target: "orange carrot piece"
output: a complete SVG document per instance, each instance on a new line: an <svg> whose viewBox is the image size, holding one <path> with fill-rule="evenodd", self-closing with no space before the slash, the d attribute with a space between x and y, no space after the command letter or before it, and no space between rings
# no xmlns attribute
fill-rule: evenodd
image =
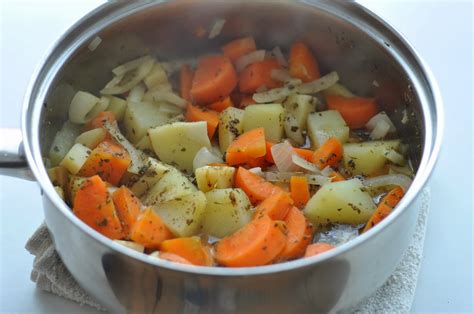
<svg viewBox="0 0 474 314"><path fill-rule="evenodd" d="M219 123L219 114L218 112L202 108L197 106L193 106L192 104L188 103L186 113L186 120L191 122L202 121L207 121L207 129L209 138L212 138L216 130Z"/></svg>
<svg viewBox="0 0 474 314"><path fill-rule="evenodd" d="M320 73L318 64L314 56L307 45L301 42L297 42L292 44L290 49L289 64L289 72L291 77L298 78L305 82L309 82L320 78Z"/></svg>
<svg viewBox="0 0 474 314"><path fill-rule="evenodd" d="M321 170L328 166L335 166L341 160L343 153L343 147L341 142L336 138L332 137L325 142L314 152L312 162L317 165Z"/></svg>
<svg viewBox="0 0 474 314"><path fill-rule="evenodd" d="M247 161L246 165L248 168L252 168L259 167L263 169L270 165L270 163L266 161L266 156L260 156L262 157L253 158L249 158Z"/></svg>
<svg viewBox="0 0 474 314"><path fill-rule="evenodd" d="M199 104L208 104L228 97L237 84L237 75L234 67L228 57L216 55L218 56L208 56L200 59L194 76L190 93L193 100Z"/></svg>
<svg viewBox="0 0 474 314"><path fill-rule="evenodd" d="M121 178L127 170L131 162L131 158L126 150L118 144L107 141L103 141L94 149L78 173L79 176L88 177L97 174L104 180L115 186L119 183Z"/></svg>
<svg viewBox="0 0 474 314"><path fill-rule="evenodd" d="M240 73L239 84L239 88L242 93L254 93L258 89L263 86L264 86L270 89L282 86L282 82L272 79L271 74L272 70L281 68L277 60L273 59L268 59L253 63L248 66Z"/></svg>
<svg viewBox="0 0 474 314"><path fill-rule="evenodd" d="M229 107L233 107L233 103L230 96L229 96L222 100L219 100L215 102L208 105L208 108L217 112L221 112L228 108Z"/></svg>
<svg viewBox="0 0 474 314"><path fill-rule="evenodd" d="M308 245L312 242L312 238L313 232L311 224L307 220L303 214L302 211L295 207L292 207L287 215L284 220L286 225L287 235L286 244L283 250L280 254L278 259L284 260L288 260L298 258L304 255L306 249Z"/></svg>
<svg viewBox="0 0 474 314"><path fill-rule="evenodd" d="M122 225L123 231L126 238L129 238L131 229L135 223L140 212L141 208L141 202L126 186L122 186L112 194L112 199L116 209L117 214Z"/></svg>
<svg viewBox="0 0 474 314"><path fill-rule="evenodd" d="M240 103L239 107L243 109L248 106L257 103L253 100L252 95L243 95L240 101Z"/></svg>
<svg viewBox="0 0 474 314"><path fill-rule="evenodd" d="M271 219L276 220L283 220L287 215L290 210L293 206L293 202L292 198L287 193L283 192L278 194L270 195L257 206L256 211L253 218L257 218L262 215L268 215Z"/></svg>
<svg viewBox="0 0 474 314"><path fill-rule="evenodd" d="M102 128L107 121L111 123L112 123L117 120L113 112L108 111L104 111L99 113L96 117L89 121L84 127L85 131L90 130L97 128Z"/></svg>
<svg viewBox="0 0 474 314"><path fill-rule="evenodd" d="M335 246L331 245L332 244L322 242L318 242L318 243L311 244L307 247L305 252L304 257L308 257L320 254L335 248Z"/></svg>
<svg viewBox="0 0 474 314"><path fill-rule="evenodd" d="M143 245L148 249L158 249L163 241L173 238L173 235L159 216L155 212L152 208L147 208L138 216L136 221L131 230L130 238L135 242L139 243Z"/></svg>
<svg viewBox="0 0 474 314"><path fill-rule="evenodd" d="M347 124L351 129L355 129L364 127L367 122L374 116L378 113L378 107L376 103L375 99L371 98L357 97L345 97L337 95L326 95L326 101L328 109L333 110L337 110L341 115Z"/></svg>
<svg viewBox="0 0 474 314"><path fill-rule="evenodd" d="M293 151L306 160L312 162L313 153L314 153L312 150L299 148L293 148ZM271 147L275 144L269 141L266 141L266 160L271 163L274 163L273 156L272 158Z"/></svg>
<svg viewBox="0 0 474 314"><path fill-rule="evenodd" d="M160 248L161 252L170 253L177 255L185 259L194 265L205 266L213 266L213 261L209 247L203 244L200 238L196 236L191 237L184 237L168 240L162 242Z"/></svg>
<svg viewBox="0 0 474 314"><path fill-rule="evenodd" d="M375 211L367 223L362 232L363 233L367 231L371 228L379 223L391 213L393 209L399 202L402 197L403 197L404 193L401 187L397 186L388 193L383 199L380 203Z"/></svg>
<svg viewBox="0 0 474 314"><path fill-rule="evenodd" d="M264 200L270 196L279 193L284 192L284 190L277 186L272 184L256 174L255 174L244 168L240 167L236 170L235 181L235 186L242 189L247 195L253 204L257 203Z"/></svg>
<svg viewBox="0 0 474 314"><path fill-rule="evenodd" d="M230 144L226 152L226 162L230 165L244 164L251 158L257 158L266 155L266 149L264 129L262 128L257 128L246 132L242 134L238 137L232 142Z"/></svg>
<svg viewBox="0 0 474 314"><path fill-rule="evenodd" d="M172 262L190 265L194 265L193 264L184 258L178 255L172 253L164 252L160 252L159 257L159 258Z"/></svg>
<svg viewBox="0 0 474 314"><path fill-rule="evenodd" d="M304 207L309 200L310 198L310 194L309 185L306 177L302 176L292 176L290 179L290 188L291 196L294 201L296 207L300 208Z"/></svg>
<svg viewBox="0 0 474 314"><path fill-rule="evenodd" d="M339 172L335 171L334 171L328 176L331 178L331 182L336 182L345 181L345 177L340 174Z"/></svg>
<svg viewBox="0 0 474 314"><path fill-rule="evenodd" d="M114 205L108 192L106 183L98 176L96 175L86 179L80 188L76 191L73 204L73 211L76 216L92 228L110 239L123 239L123 230Z"/></svg>
<svg viewBox="0 0 474 314"><path fill-rule="evenodd" d="M286 241L286 237L281 228L281 226L266 215L263 215L253 220L230 236L224 238L218 242L215 247L215 257L219 264L226 266L233 267L260 266L268 264L272 262L284 248Z"/></svg>
<svg viewBox="0 0 474 314"><path fill-rule="evenodd" d="M180 93L182 98L189 101L191 100L191 96L190 93L192 85L194 74L194 73L188 65L183 65L180 70Z"/></svg>
<svg viewBox="0 0 474 314"><path fill-rule="evenodd" d="M240 38L232 41L228 43L222 47L223 54L229 58L233 63L242 56L247 54L256 50L256 46L255 41L253 37L243 37L245 38Z"/></svg>

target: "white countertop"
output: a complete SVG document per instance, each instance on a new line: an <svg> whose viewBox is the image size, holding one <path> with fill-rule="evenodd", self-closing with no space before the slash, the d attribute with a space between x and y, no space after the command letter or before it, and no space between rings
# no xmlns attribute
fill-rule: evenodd
<svg viewBox="0 0 474 314"><path fill-rule="evenodd" d="M445 103L446 126L443 146L438 165L430 181L432 200L425 245L424 256L412 312L473 312L472 278L473 274L473 240L472 227L473 217L472 178L474 174L472 166L473 122L473 36L472 27L473 7L470 1L434 1L359 1L384 18L402 32L429 64L438 80ZM18 127L23 94L30 76L41 57L66 28L88 11L98 5L102 1L68 1L0 0L1 93L0 122L1 127ZM26 241L43 219L42 204L38 184L0 176L1 267L0 312L35 312L40 313L63 312L95 312L90 309L37 290L29 278L33 258L24 248Z"/></svg>

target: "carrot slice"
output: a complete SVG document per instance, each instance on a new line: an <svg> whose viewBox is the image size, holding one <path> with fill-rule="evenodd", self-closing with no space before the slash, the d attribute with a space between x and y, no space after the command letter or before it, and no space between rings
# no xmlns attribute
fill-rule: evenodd
<svg viewBox="0 0 474 314"><path fill-rule="evenodd" d="M75 194L73 205L73 211L76 216L92 228L110 239L123 239L123 232L121 224L117 215L115 207L111 199L107 189L107 186L98 175L83 180L85 180Z"/></svg>
<svg viewBox="0 0 474 314"><path fill-rule="evenodd" d="M290 179L290 188L291 196L294 201L296 207L300 208L304 207L310 198L310 194L309 185L306 177L302 176L292 176Z"/></svg>
<svg viewBox="0 0 474 314"><path fill-rule="evenodd" d="M173 234L171 232L167 227L162 220L155 212L152 208L147 208L139 215L136 221L131 230L130 238L135 242L139 243L143 245L148 249L158 249L163 241L173 238Z"/></svg>
<svg viewBox="0 0 474 314"><path fill-rule="evenodd" d="M256 50L256 46L255 41L253 37L246 37L234 40L228 43L222 47L223 54L229 58L230 60L234 62L242 56L247 54Z"/></svg>
<svg viewBox="0 0 474 314"><path fill-rule="evenodd" d="M107 141L103 141L94 149L78 173L79 176L87 177L92 176L97 174L104 180L113 185L117 185L131 163L131 159L127 151L122 147L117 144Z"/></svg>
<svg viewBox="0 0 474 314"><path fill-rule="evenodd" d="M194 76L190 93L192 98L196 103L203 104L208 104L223 99L228 96L237 85L237 75L234 67L228 57L216 55L218 56L208 56L200 59Z"/></svg>
<svg viewBox="0 0 474 314"><path fill-rule="evenodd" d="M332 137L325 142L314 152L312 162L317 165L321 170L328 166L335 166L341 160L343 153L343 147L341 142L336 138Z"/></svg>
<svg viewBox="0 0 474 314"><path fill-rule="evenodd" d="M256 174L255 174L244 168L240 167L236 170L235 181L235 186L242 189L247 195L253 204L257 203L264 200L270 196L279 193L284 192L284 190L279 187L272 184Z"/></svg>
<svg viewBox="0 0 474 314"><path fill-rule="evenodd" d="M308 257L323 253L332 249L336 247L332 245L331 244L322 242L318 242L318 243L311 244L307 247L305 252L304 257Z"/></svg>
<svg viewBox="0 0 474 314"><path fill-rule="evenodd" d="M320 78L320 73L318 64L314 56L307 45L301 42L297 42L292 44L290 49L289 64L289 72L291 77L298 78L305 82L313 81Z"/></svg>
<svg viewBox="0 0 474 314"><path fill-rule="evenodd" d="M276 220L283 220L293 206L293 201L287 193L283 192L269 196L258 205L255 212L254 217L257 218L262 215L268 215L271 219Z"/></svg>
<svg viewBox="0 0 474 314"><path fill-rule="evenodd" d="M102 128L107 121L111 123L112 123L117 120L113 112L109 111L104 111L99 113L96 117L89 121L84 127L85 131L91 130L97 128Z"/></svg>
<svg viewBox="0 0 474 314"><path fill-rule="evenodd" d="M161 252L170 253L177 255L185 259L191 263L191 264L203 266L213 266L213 261L209 247L204 245L199 237L194 236L192 237L185 237L168 240L162 242L160 248Z"/></svg>
<svg viewBox="0 0 474 314"><path fill-rule="evenodd" d="M331 182L336 182L345 181L345 177L340 173L336 171L334 171L328 176L331 178Z"/></svg>
<svg viewBox="0 0 474 314"><path fill-rule="evenodd" d="M258 218L253 220L230 236L224 238L218 242L215 247L215 257L219 264L226 266L235 267L258 266L268 264L273 261L284 248L286 241L286 237L279 224L266 215L263 215Z"/></svg>
<svg viewBox="0 0 474 314"><path fill-rule="evenodd" d="M272 79L271 74L272 70L281 68L277 60L273 59L268 59L253 63L248 66L240 73L239 84L240 91L243 93L254 93L258 89L263 86L264 86L270 89L282 86L282 82Z"/></svg>
<svg viewBox="0 0 474 314"><path fill-rule="evenodd" d="M216 101L216 102L209 104L208 107L210 109L218 112L222 112L224 110L229 107L233 107L233 103L230 96L229 96L225 98L226 99Z"/></svg>
<svg viewBox="0 0 474 314"><path fill-rule="evenodd" d="M182 98L189 101L191 100L191 96L190 93L192 85L194 74L194 73L188 65L183 65L180 70L180 93Z"/></svg>
<svg viewBox="0 0 474 314"><path fill-rule="evenodd" d="M287 260L294 259L303 256L307 247L312 241L312 227L303 214L302 211L295 207L292 207L285 218L284 221L286 225L287 235L286 243L284 248L280 254L278 259Z"/></svg>
<svg viewBox="0 0 474 314"><path fill-rule="evenodd" d="M240 101L240 103L239 107L243 109L244 108L248 106L257 103L253 100L252 95L243 95Z"/></svg>
<svg viewBox="0 0 474 314"><path fill-rule="evenodd" d="M219 116L218 112L191 105L189 102L187 106L186 116L186 120L191 122L202 121L207 121L207 129L209 138L212 138L216 130L219 123Z"/></svg>
<svg viewBox="0 0 474 314"><path fill-rule="evenodd" d="M314 153L312 150L307 149L295 148L294 146L293 151L296 153L301 157L307 160L308 161L312 162L312 158ZM271 151L271 147L276 144L269 141L266 141L266 160L271 163L274 163L273 157Z"/></svg>
<svg viewBox="0 0 474 314"><path fill-rule="evenodd" d="M140 212L141 208L141 202L126 186L122 186L112 194L112 199L114 204L120 221L122 225L123 231L126 238L130 237L130 232L132 227L135 223Z"/></svg>
<svg viewBox="0 0 474 314"><path fill-rule="evenodd" d="M263 169L269 166L271 164L266 160L266 156L260 156L262 157L253 158L249 158L247 161L246 165L248 168L252 168L259 167Z"/></svg>
<svg viewBox="0 0 474 314"><path fill-rule="evenodd" d="M193 264L184 258L178 255L172 253L164 252L160 252L159 257L160 258L168 261L173 262L190 265L194 265Z"/></svg>
<svg viewBox="0 0 474 314"><path fill-rule="evenodd" d="M337 95L326 95L326 101L328 109L333 110L337 110L341 115L347 124L351 129L361 128L374 116L378 113L378 108L375 99L371 98L355 97L345 97Z"/></svg>
<svg viewBox="0 0 474 314"><path fill-rule="evenodd" d="M246 132L242 134L238 137L232 142L230 144L226 152L226 162L231 165L243 164L247 162L252 158L257 158L266 155L266 149L264 129L262 128L257 128Z"/></svg>
<svg viewBox="0 0 474 314"><path fill-rule="evenodd" d="M367 223L362 232L363 233L367 231L374 226L379 223L391 213L393 209L399 202L402 197L403 197L404 193L401 187L397 186L388 193L383 199L380 203L375 211Z"/></svg>

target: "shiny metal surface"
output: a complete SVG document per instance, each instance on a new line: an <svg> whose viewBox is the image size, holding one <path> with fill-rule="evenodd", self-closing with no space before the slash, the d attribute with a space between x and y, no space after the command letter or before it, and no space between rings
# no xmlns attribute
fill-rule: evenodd
<svg viewBox="0 0 474 314"><path fill-rule="evenodd" d="M24 152L22 142L22 134L20 129L10 128L0 128L0 175L5 175L30 180L34 180L34 177L28 166Z"/></svg>
<svg viewBox="0 0 474 314"><path fill-rule="evenodd" d="M159 2L136 2L107 3L82 19L60 39L34 75L26 96L22 123L25 152L30 167L45 193L43 197L46 221L52 233L57 250L71 273L87 291L114 312L141 312L252 313L263 312L284 313L294 312L303 313L345 310L367 296L383 283L396 266L411 237L418 212L419 194L434 166L440 146L443 123L442 103L436 83L428 69L405 40L385 23L356 3L339 1L187 1ZM49 148L52 137L66 117L69 88L96 91L109 79L109 70L115 65L148 50L162 59L193 56L199 53L214 51L228 39L250 34L267 49L277 45L287 46L295 38L307 41L316 52L323 72L332 69L337 70L346 85L360 95L375 95L394 120L404 141L410 144L410 157L418 172L413 184L394 213L372 230L324 255L271 266L234 269L198 267L171 264L125 249L93 231L75 217L66 205L56 194L47 176L42 157ZM227 22L220 37L211 41L196 38L192 32L198 25L210 26L216 18L225 18ZM88 51L87 43L99 34L104 42L93 52ZM408 124L400 123L405 111L410 120Z"/></svg>

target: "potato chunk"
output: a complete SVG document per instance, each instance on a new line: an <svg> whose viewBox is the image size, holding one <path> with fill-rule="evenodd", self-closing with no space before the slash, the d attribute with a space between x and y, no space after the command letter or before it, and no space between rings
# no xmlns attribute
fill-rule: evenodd
<svg viewBox="0 0 474 314"><path fill-rule="evenodd" d="M195 186L179 171L173 167L169 167L169 169L163 171L160 178L152 178L157 179L157 183L142 197L142 200L145 205L156 205L160 203L166 202L173 199L179 198L185 195L193 193L197 190Z"/></svg>
<svg viewBox="0 0 474 314"><path fill-rule="evenodd" d="M250 105L245 108L244 121L244 132L257 128L263 127L265 131L265 138L269 141L276 143L280 142L283 136L284 128L283 122L284 118L284 110L281 104L258 104L254 105Z"/></svg>
<svg viewBox="0 0 474 314"><path fill-rule="evenodd" d="M393 150L399 149L400 144L400 140L391 140L389 141L374 141L358 143L351 143L343 145L343 159L345 168L349 170L354 175L371 175L381 170L387 161L386 154Z"/></svg>
<svg viewBox="0 0 474 314"><path fill-rule="evenodd" d="M203 147L211 148L211 145L208 137L207 128L207 124L203 121L197 122L177 122L150 129L149 134L153 149L161 161L170 164L175 165L181 170L191 173L193 172L193 160L197 152Z"/></svg>
<svg viewBox="0 0 474 314"><path fill-rule="evenodd" d="M129 102L125 114L123 122L126 136L132 143L136 143L146 135L149 128L165 125L172 116L159 110L159 105L149 102Z"/></svg>
<svg viewBox="0 0 474 314"><path fill-rule="evenodd" d="M284 104L285 113L284 124L285 132L287 137L293 142L298 145L303 145L304 143L303 131L305 131L307 126L307 120L309 113L315 109L315 105L313 97L308 95L299 95L295 94L288 97Z"/></svg>
<svg viewBox="0 0 474 314"><path fill-rule="evenodd" d="M167 173L171 171L171 167L160 162L153 158L149 158L146 164L147 168L144 174L138 179L134 182L130 189L134 194L135 196L140 197L149 192L160 179Z"/></svg>
<svg viewBox="0 0 474 314"><path fill-rule="evenodd" d="M221 238L230 235L242 227L250 221L252 216L251 210L252 206L247 196L243 190L239 189L216 189L206 193L207 205L202 224L204 232L210 235Z"/></svg>
<svg viewBox="0 0 474 314"><path fill-rule="evenodd" d="M343 144L347 141L349 137L349 128L346 124L339 112L335 110L328 110L326 111L317 112L309 114L307 122L308 134L310 138L313 148L317 148L321 146L325 141L331 137L337 137Z"/></svg>
<svg viewBox="0 0 474 314"><path fill-rule="evenodd" d="M222 189L231 188L233 185L233 180L235 169L234 167L214 166L205 166L196 169L195 173L198 189L204 192L207 192L214 189Z"/></svg>
<svg viewBox="0 0 474 314"><path fill-rule="evenodd" d="M222 112L219 117L218 135L219 141L219 146L222 153L225 153L228 147L233 140L241 134L243 133L243 124L244 110L238 109L233 107L229 107Z"/></svg>
<svg viewBox="0 0 474 314"><path fill-rule="evenodd" d="M313 224L317 229L329 223L358 224L366 223L374 211L376 207L371 197L362 184L358 179L351 179L351 180L329 183L325 185L313 195L304 209L304 214Z"/></svg>

